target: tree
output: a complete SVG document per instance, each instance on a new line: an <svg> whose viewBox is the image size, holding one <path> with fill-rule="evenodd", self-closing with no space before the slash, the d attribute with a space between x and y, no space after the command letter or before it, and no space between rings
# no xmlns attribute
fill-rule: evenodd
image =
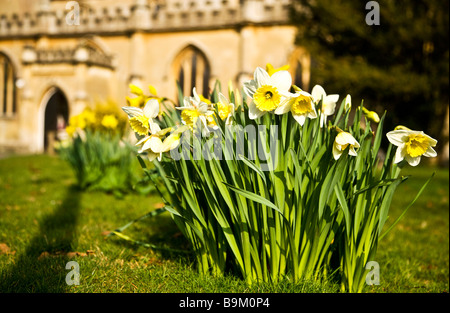
<svg viewBox="0 0 450 313"><path fill-rule="evenodd" d="M382 114L387 110L386 129L392 129L398 125L404 125L412 129L423 130L439 141L439 148L444 147L449 137L442 132L449 102L448 84L449 66L449 18L448 14L449 2L445 0L393 0L371 1L366 10L366 4L370 1L346 0L293 0L292 21L298 28L296 44L306 47L312 55L311 83L324 85L328 93L340 93L342 99L348 93L352 95L353 104L363 100L367 108ZM366 20L367 14L369 21L376 13L376 3L379 7L379 25L367 25Z"/></svg>

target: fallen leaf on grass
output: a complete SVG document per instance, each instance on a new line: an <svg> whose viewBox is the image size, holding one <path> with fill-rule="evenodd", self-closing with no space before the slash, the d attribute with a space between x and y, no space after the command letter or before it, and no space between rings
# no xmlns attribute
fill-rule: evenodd
<svg viewBox="0 0 450 313"><path fill-rule="evenodd" d="M68 252L58 251L51 253L50 253L46 251L42 252L40 256L39 255L38 260L41 260L50 257L61 257L61 256L70 258L77 257L84 257L89 256L94 254L96 253L92 250L88 250L85 252Z"/></svg>
<svg viewBox="0 0 450 313"><path fill-rule="evenodd" d="M101 235L105 237L106 237L111 234L111 231L104 231L100 233L102 234Z"/></svg>
<svg viewBox="0 0 450 313"><path fill-rule="evenodd" d="M4 254L9 255L9 254L14 255L15 253L15 251L11 251L11 250L8 245L4 243L0 243L0 254Z"/></svg>

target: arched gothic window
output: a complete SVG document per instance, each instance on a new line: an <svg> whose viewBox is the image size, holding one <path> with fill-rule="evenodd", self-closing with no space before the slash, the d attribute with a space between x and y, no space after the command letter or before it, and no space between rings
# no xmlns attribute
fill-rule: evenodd
<svg viewBox="0 0 450 313"><path fill-rule="evenodd" d="M192 96L192 91L195 86L198 94L206 97L209 93L210 67L205 55L197 48L193 46L188 46L180 52L174 61L173 65L175 78L178 82L183 92L184 96Z"/></svg>
<svg viewBox="0 0 450 313"><path fill-rule="evenodd" d="M7 56L0 52L0 116L13 116L16 112L16 89L15 82L16 76L13 65L9 58Z"/></svg>

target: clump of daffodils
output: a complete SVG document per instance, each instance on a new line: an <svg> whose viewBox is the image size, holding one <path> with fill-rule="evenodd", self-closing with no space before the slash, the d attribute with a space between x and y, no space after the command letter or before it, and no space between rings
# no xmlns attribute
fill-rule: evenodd
<svg viewBox="0 0 450 313"><path fill-rule="evenodd" d="M126 120L119 111L116 104L110 101L105 103L98 103L94 108L86 107L80 114L74 115L69 118L69 122L65 129L70 138L78 134L82 134L86 131L94 132L107 133L122 135L125 133L126 127Z"/></svg>
<svg viewBox="0 0 450 313"><path fill-rule="evenodd" d="M223 93L218 83L209 95L200 95L194 87L191 95L180 96L176 106L167 105L167 98L158 98L153 86L152 96L147 96L135 85L130 86L135 98L127 99L129 106L123 107L131 128L136 133L138 152L153 162L158 179L154 181L165 203L165 207L191 244L196 255L200 273L222 275L230 268L236 270L249 284L259 281L274 283L286 278L295 281L327 277L327 273L339 271L343 290L354 292L364 290L367 263L374 260L379 239L384 236L383 227L388 217L390 202L397 186L406 179L399 175L401 167L406 163L417 167L422 157L435 157L436 140L420 131L414 131L402 126L386 134L390 143L385 160L379 160L385 114L381 116L361 105L352 110L351 96L347 94L339 105L339 94L329 94L318 84L309 92L294 85L287 66L276 68L269 64L265 68L257 67L251 79L235 90L229 83L228 93ZM210 155L219 146L220 153ZM153 173L148 171L150 179L155 179Z"/></svg>
<svg viewBox="0 0 450 313"><path fill-rule="evenodd" d="M98 103L92 107L86 107L81 113L69 117L69 123L65 130L69 138L63 141L56 147L60 157L70 165L74 172L78 187L84 190L95 190L111 192L118 196L136 189L141 175L136 175L135 170L138 165L135 156L136 148L128 143L123 139L129 132L128 120L115 102L111 101Z"/></svg>

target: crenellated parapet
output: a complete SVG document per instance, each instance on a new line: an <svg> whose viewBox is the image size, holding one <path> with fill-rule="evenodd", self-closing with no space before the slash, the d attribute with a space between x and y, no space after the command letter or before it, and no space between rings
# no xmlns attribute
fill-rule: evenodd
<svg viewBox="0 0 450 313"><path fill-rule="evenodd" d="M42 35L51 36L70 36L96 33L101 34L129 33L134 31L155 32L160 32L195 29L210 29L228 27L236 27L247 24L287 24L289 20L289 10L290 0L173 0L157 1L135 0L132 4L95 8L83 6L57 10L49 6L42 6L37 12L29 13L5 15L0 15L0 37L29 37Z"/></svg>

